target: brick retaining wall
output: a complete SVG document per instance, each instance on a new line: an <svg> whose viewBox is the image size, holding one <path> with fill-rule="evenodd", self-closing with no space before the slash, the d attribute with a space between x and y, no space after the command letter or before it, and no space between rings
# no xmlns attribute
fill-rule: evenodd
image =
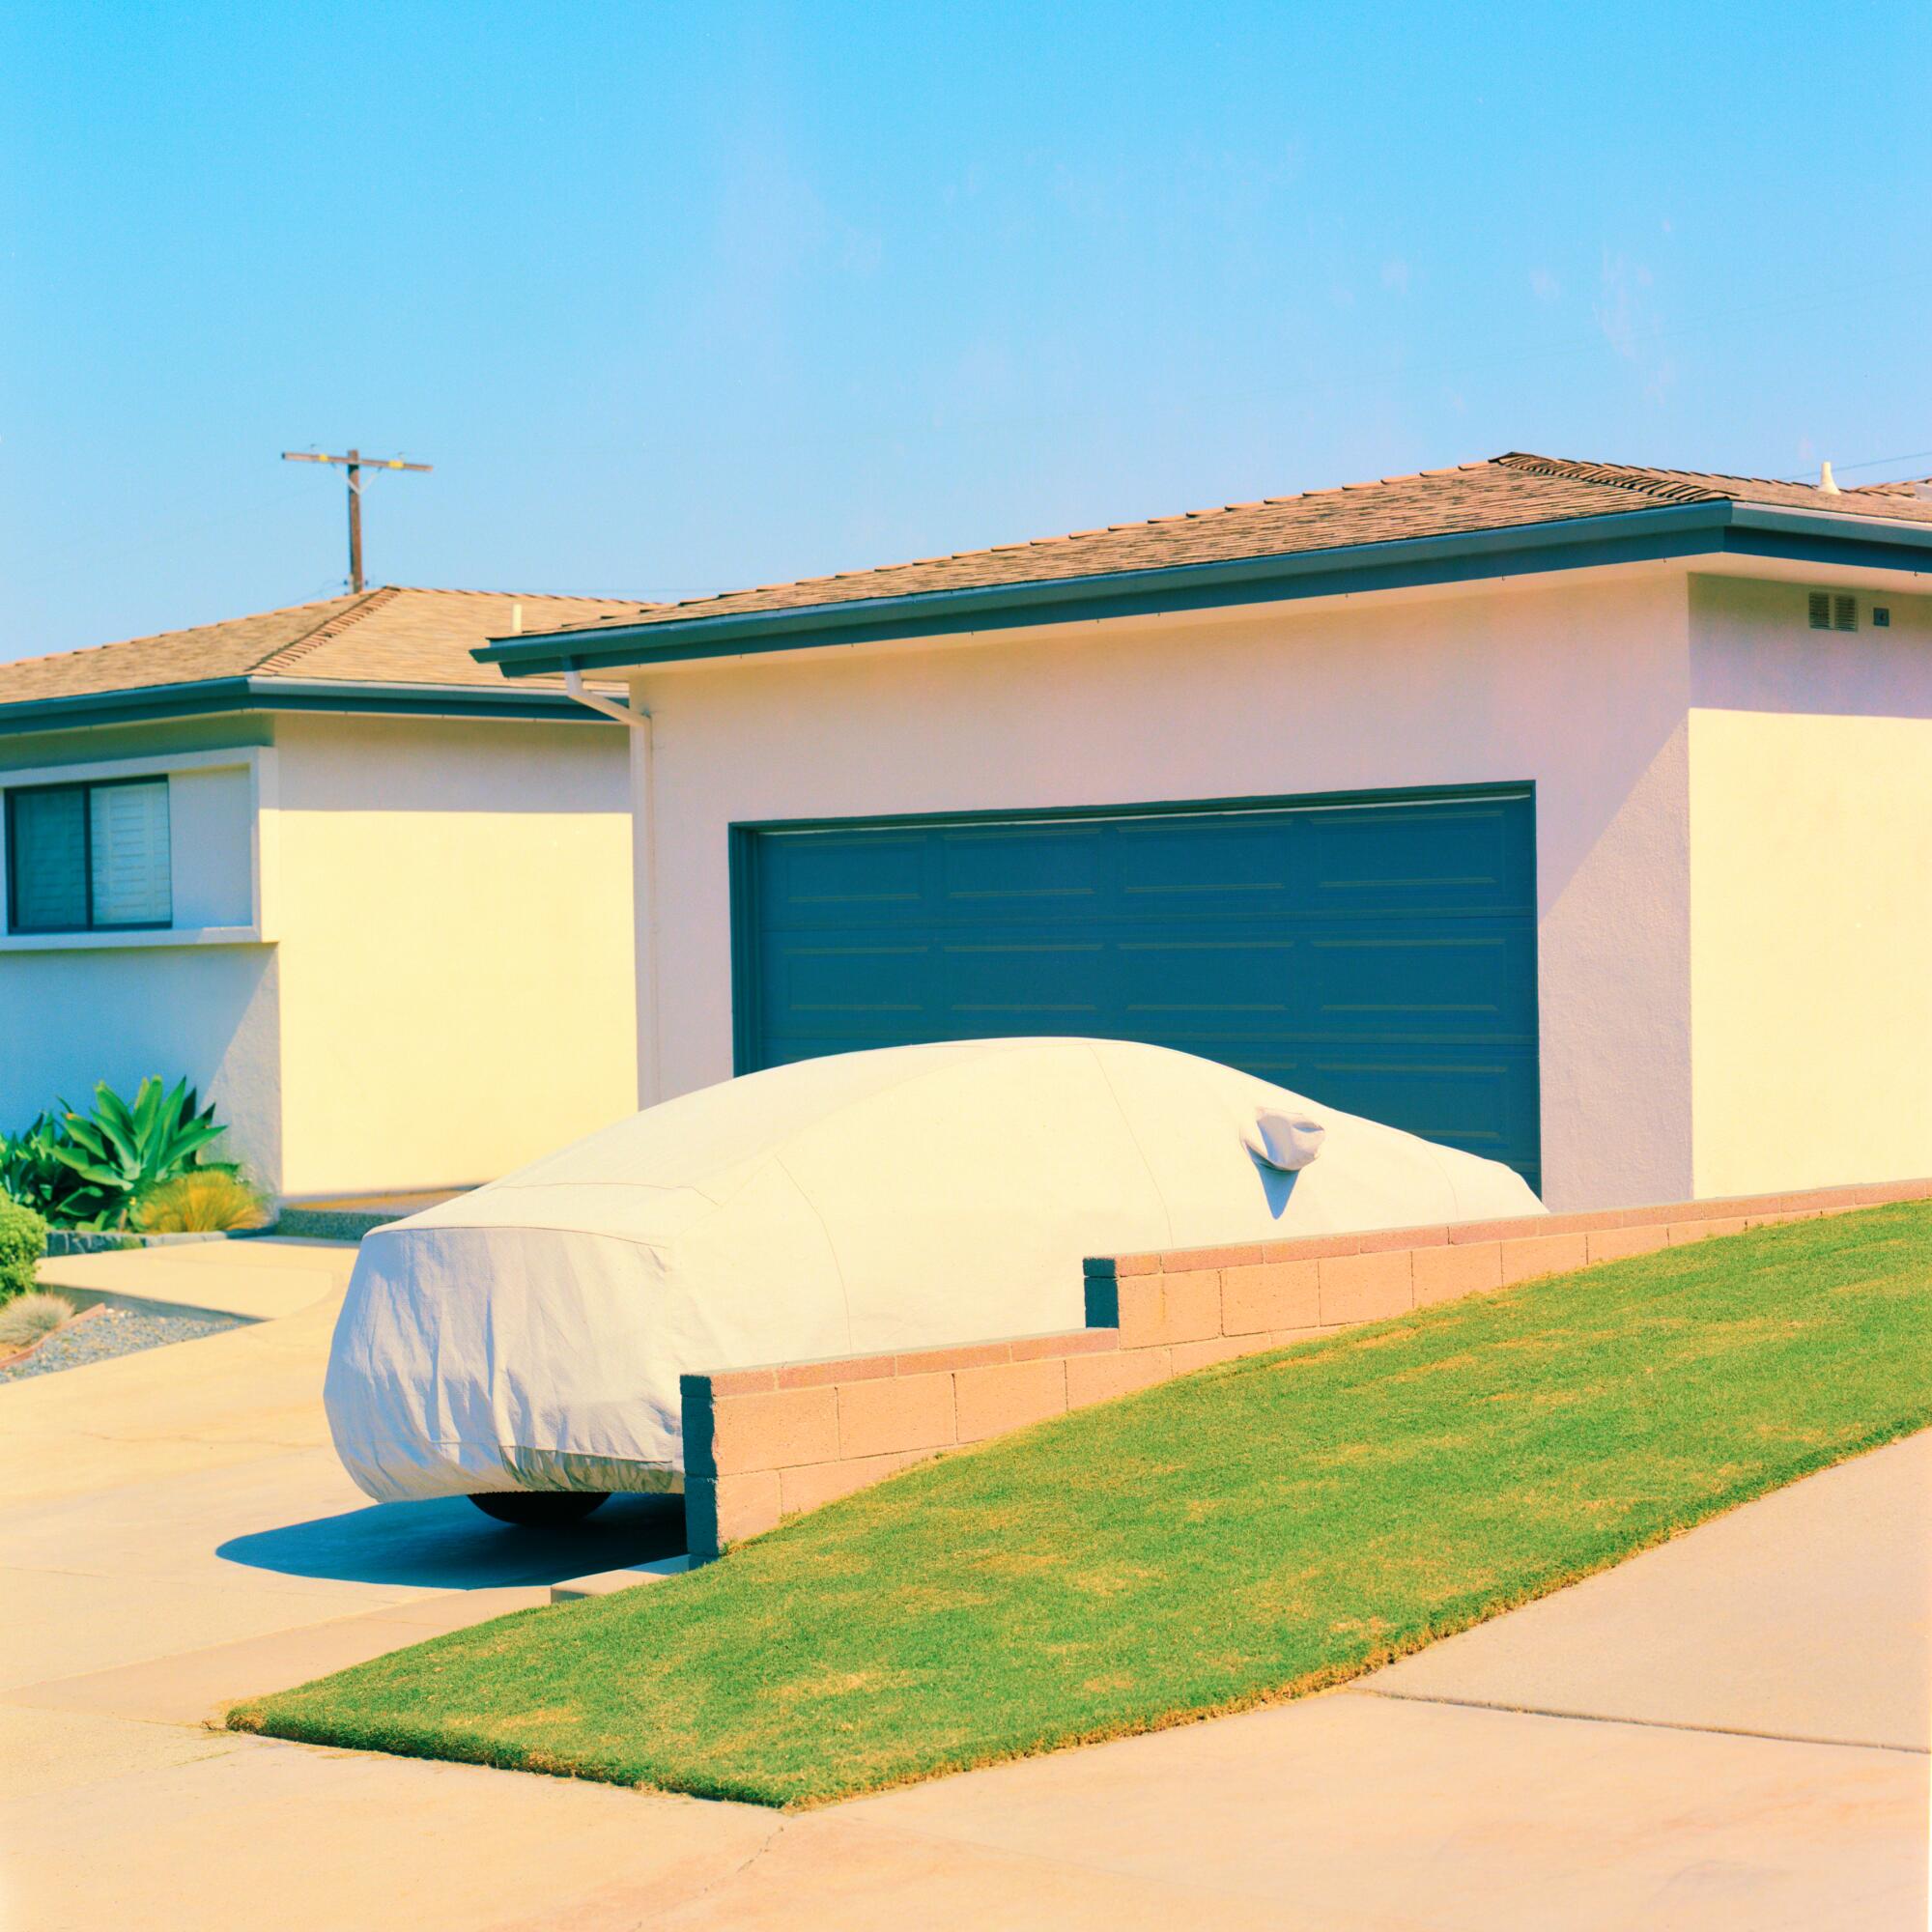
<svg viewBox="0 0 1932 1932"><path fill-rule="evenodd" d="M760 1367L682 1378L688 1546L694 1561L928 1458L1223 1360L1347 1329L1467 1294L1687 1242L1896 1201L1932 1198L1932 1179L1586 1213L1447 1224L1228 1247L1122 1255L1086 1263L1086 1329L953 1348Z"/></svg>

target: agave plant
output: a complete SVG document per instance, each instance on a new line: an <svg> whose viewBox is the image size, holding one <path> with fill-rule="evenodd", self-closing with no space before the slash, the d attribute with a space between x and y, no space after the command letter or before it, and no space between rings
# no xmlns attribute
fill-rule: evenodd
<svg viewBox="0 0 1932 1932"><path fill-rule="evenodd" d="M86 1117L61 1102L64 1140L53 1147L54 1156L79 1179L84 1193L68 1205L87 1217L82 1226L122 1226L132 1204L154 1186L202 1163L202 1151L226 1130L214 1122L213 1106L201 1110L196 1094L184 1079L169 1091L153 1076L142 1081L131 1106L103 1082L96 1086L94 1114Z"/></svg>
<svg viewBox="0 0 1932 1932"><path fill-rule="evenodd" d="M98 1191L60 1157L59 1150L68 1143L64 1122L58 1115L43 1111L24 1130L11 1137L0 1136L0 1194L35 1210L51 1225L71 1227L85 1224L98 1209Z"/></svg>

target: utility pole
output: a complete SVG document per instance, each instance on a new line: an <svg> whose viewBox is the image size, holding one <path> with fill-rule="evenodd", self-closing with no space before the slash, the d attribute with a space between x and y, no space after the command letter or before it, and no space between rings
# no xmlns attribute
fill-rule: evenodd
<svg viewBox="0 0 1932 1932"><path fill-rule="evenodd" d="M283 460L303 461L344 466L347 472L350 573L350 585L352 593L360 593L364 587L361 534L361 471L365 468L384 470L429 472L434 466L407 462L397 459L364 459L355 447L341 455L308 452L283 452Z"/></svg>

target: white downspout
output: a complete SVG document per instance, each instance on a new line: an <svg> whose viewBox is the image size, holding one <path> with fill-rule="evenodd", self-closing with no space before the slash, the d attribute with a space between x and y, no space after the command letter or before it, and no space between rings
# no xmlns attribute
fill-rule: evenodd
<svg viewBox="0 0 1932 1932"><path fill-rule="evenodd" d="M656 898L657 869L653 720L644 707L619 702L587 689L579 670L570 668L564 671L564 686L569 697L592 710L625 724L631 731L631 789L634 818L634 914L639 944L636 963L639 1052L638 1100L639 1107L650 1107L663 1098L659 1020Z"/></svg>
<svg viewBox="0 0 1932 1932"><path fill-rule="evenodd" d="M578 702L601 714L648 733L651 721L648 711L627 705L590 691L583 683L581 672L573 668L564 671L564 684L567 695Z"/></svg>

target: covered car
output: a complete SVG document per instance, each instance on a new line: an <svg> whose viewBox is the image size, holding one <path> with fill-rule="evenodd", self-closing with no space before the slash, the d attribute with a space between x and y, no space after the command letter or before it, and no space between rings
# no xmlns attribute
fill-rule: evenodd
<svg viewBox="0 0 1932 1932"><path fill-rule="evenodd" d="M816 1059L745 1076L650 1108L501 1179L365 1236L333 1340L325 1397L337 1450L357 1485L378 1500L563 1491L584 1496L682 1487L680 1374L965 1344L1083 1326L1083 1258L1543 1211L1527 1184L1508 1167L1330 1108L1220 1065L1152 1045L1079 1038L1024 1038L911 1046Z"/></svg>

